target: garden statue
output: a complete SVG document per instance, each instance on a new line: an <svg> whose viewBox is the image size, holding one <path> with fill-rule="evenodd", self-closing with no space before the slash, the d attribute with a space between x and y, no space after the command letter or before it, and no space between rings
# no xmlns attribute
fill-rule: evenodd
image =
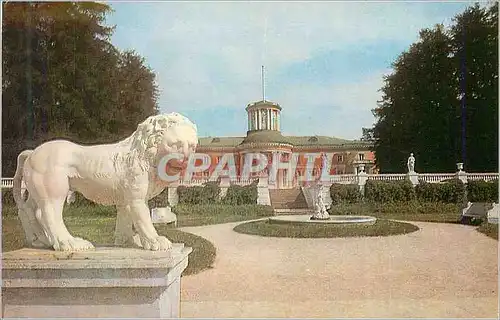
<svg viewBox="0 0 500 320"><path fill-rule="evenodd" d="M311 220L327 220L329 219L329 215L325 204L323 199L323 195L321 186L320 186L317 193L315 205L315 211L312 217L311 216Z"/></svg>
<svg viewBox="0 0 500 320"><path fill-rule="evenodd" d="M165 169L170 176L181 172L186 165L190 154L195 150L198 140L196 127L188 118L176 113L148 117L145 121L139 124L136 131L129 137L117 143L88 146L83 146L64 140L56 140L44 143L33 150L25 150L18 157L17 168L14 179L13 192L28 245L39 248L52 248L58 251L72 251L93 249L93 245L89 241L71 235L65 225L62 216L63 207L69 193L78 192L88 199L103 205L117 205L117 216L115 234L115 245L137 245L148 250L168 250L172 244L167 238L158 235L152 222L147 201L159 194L165 189L168 183L158 178L158 164L163 157L173 153L182 154L182 160L170 160ZM27 200L22 196L21 185L24 180L28 194Z"/></svg>
<svg viewBox="0 0 500 320"><path fill-rule="evenodd" d="M411 153L409 159L408 157L407 165L409 174L410 173L414 173L415 171L415 159L413 155L413 153Z"/></svg>

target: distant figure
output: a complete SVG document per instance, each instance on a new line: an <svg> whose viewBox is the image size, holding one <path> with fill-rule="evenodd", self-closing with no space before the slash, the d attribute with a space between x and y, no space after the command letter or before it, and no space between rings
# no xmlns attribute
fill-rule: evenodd
<svg viewBox="0 0 500 320"><path fill-rule="evenodd" d="M414 171L415 167L415 159L413 155L413 153L411 153L409 158L408 159L407 163L408 171L408 172L413 173L411 172L416 172Z"/></svg>

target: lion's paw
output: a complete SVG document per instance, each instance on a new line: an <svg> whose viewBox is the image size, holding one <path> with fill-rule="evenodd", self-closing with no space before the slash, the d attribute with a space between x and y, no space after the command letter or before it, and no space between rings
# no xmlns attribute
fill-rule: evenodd
<svg viewBox="0 0 500 320"><path fill-rule="evenodd" d="M141 237L141 243L144 249L148 250L157 251L165 251L169 250L172 246L172 244L166 237L162 236L158 236L154 238L153 239L144 237Z"/></svg>
<svg viewBox="0 0 500 320"><path fill-rule="evenodd" d="M73 238L64 239L57 241L54 245L54 250L59 251L84 251L94 249L94 247L92 243L84 239L75 237L71 237Z"/></svg>

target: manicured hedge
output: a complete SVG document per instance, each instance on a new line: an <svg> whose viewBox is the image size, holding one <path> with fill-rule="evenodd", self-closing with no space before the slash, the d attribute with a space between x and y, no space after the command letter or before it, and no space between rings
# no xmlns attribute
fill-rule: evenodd
<svg viewBox="0 0 500 320"><path fill-rule="evenodd" d="M165 207L169 206L168 197L168 188L165 188L162 192L153 198L148 201L148 207L151 208L158 208Z"/></svg>
<svg viewBox="0 0 500 320"><path fill-rule="evenodd" d="M361 198L361 194L359 190L359 186L356 184L332 184L330 188L330 194L332 201L332 205L345 204L352 204L360 202Z"/></svg>
<svg viewBox="0 0 500 320"><path fill-rule="evenodd" d="M2 202L2 207L11 206L16 206L15 201L13 195L12 189L3 189L1 190Z"/></svg>
<svg viewBox="0 0 500 320"><path fill-rule="evenodd" d="M208 182L201 186L191 186L193 187L179 186L177 189L178 194L179 204L204 204L215 203L219 202L220 188L218 182Z"/></svg>
<svg viewBox="0 0 500 320"><path fill-rule="evenodd" d="M435 202L450 203L461 204L466 202L466 188L462 181L458 179L452 179L447 182L435 183L428 183L421 180L415 189L417 195L417 199L422 202Z"/></svg>
<svg viewBox="0 0 500 320"><path fill-rule="evenodd" d="M100 205L84 197L81 193L77 192L74 192L74 200L76 200L69 205L74 206L81 207L86 206L98 206Z"/></svg>
<svg viewBox="0 0 500 320"><path fill-rule="evenodd" d="M447 181L439 183L427 183L421 180L415 188L409 180L387 181L368 180L365 185L363 200L370 203L388 204L392 203L417 201L425 203L432 202L459 204L466 202L466 186L458 179L451 179ZM333 205L342 204L351 204L359 202L362 197L358 191L358 184L348 185L333 184L330 189L330 193ZM482 182L473 182L468 188L469 190L469 201L488 201L498 198L498 186L495 182L490 183Z"/></svg>
<svg viewBox="0 0 500 320"><path fill-rule="evenodd" d="M236 205L243 205L247 204L249 205L257 203L258 194L257 187L258 182L256 179L252 184L245 186L231 185L228 189L226 195L222 201L223 204Z"/></svg>
<svg viewBox="0 0 500 320"><path fill-rule="evenodd" d="M409 180L391 181L384 181L368 180L365 185L365 190L364 199L369 202L374 203L385 203L402 202L413 201L415 198L415 190L412 184Z"/></svg>
<svg viewBox="0 0 500 320"><path fill-rule="evenodd" d="M498 203L499 198L498 189L498 180L488 181L488 182L483 180L473 181L469 180L467 184L467 191L468 201L473 202L494 202Z"/></svg>
<svg viewBox="0 0 500 320"><path fill-rule="evenodd" d="M234 205L217 204L195 205L188 205L178 204L172 208L172 211L180 217L185 216L218 216L222 215L229 216L242 216L254 218L264 217L273 215L273 208L270 206L251 204L253 205Z"/></svg>

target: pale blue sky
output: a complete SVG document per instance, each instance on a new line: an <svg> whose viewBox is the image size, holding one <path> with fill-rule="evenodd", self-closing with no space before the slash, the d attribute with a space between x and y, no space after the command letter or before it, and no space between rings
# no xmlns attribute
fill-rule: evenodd
<svg viewBox="0 0 500 320"><path fill-rule="evenodd" d="M400 2L148 2L110 2L114 12L106 22L117 26L112 41L119 49L133 49L140 53L155 72L161 93L159 102L162 113L176 111L187 116L197 124L200 136L245 136L247 123L245 108L248 103L261 99L261 64L266 66L266 98L282 105L282 133L289 135L326 135L349 139L359 139L362 127L371 127L374 121L371 111L380 97L378 90L382 85L382 76L390 71L390 66L396 57L418 38L418 30L440 23L449 24L454 15L462 11L470 2Z"/></svg>

